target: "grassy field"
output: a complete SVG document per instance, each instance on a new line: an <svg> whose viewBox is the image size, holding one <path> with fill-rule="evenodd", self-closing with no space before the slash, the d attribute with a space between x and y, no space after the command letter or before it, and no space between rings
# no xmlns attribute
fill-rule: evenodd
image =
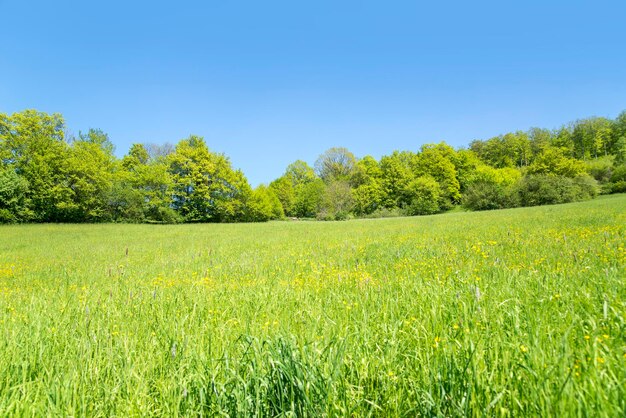
<svg viewBox="0 0 626 418"><path fill-rule="evenodd" d="M584 203L479 213L455 213L426 217L330 222L278 222L266 224L152 226L148 225L34 225L0 226L0 416L139 416L144 415L265 416L626 416L626 195L615 195Z"/></svg>

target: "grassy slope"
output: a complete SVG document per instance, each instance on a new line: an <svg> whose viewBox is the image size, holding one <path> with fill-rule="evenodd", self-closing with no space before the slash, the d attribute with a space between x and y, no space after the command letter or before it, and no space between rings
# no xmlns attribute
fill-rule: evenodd
<svg viewBox="0 0 626 418"><path fill-rule="evenodd" d="M271 415L290 409L300 414L361 415L564 415L623 416L626 412L626 226L626 194L583 203L478 213L456 213L427 217L352 221L339 223L283 222L253 225L36 225L0 226L0 414L38 414L103 416L159 414L170 416L189 414Z"/></svg>

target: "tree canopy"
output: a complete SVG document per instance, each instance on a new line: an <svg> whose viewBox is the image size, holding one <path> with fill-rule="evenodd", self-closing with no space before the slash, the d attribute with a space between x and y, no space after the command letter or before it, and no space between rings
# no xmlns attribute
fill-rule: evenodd
<svg viewBox="0 0 626 418"><path fill-rule="evenodd" d="M27 110L10 115L0 113L0 222L217 222L264 221L286 217L296 218L343 219L353 216L427 215L444 211L459 205L476 210L562 202L591 198L598 193L626 192L626 110L614 119L595 117L578 120L553 130L533 127L526 131L509 132L486 140L473 140L467 149L456 149L443 142L423 145L417 150L394 151L377 159L371 156L358 158L346 148L336 147L323 152L312 167L300 159L286 167L284 174L270 183L253 189L242 171L234 168L227 156L211 151L202 137L192 135L173 144L133 144L122 158L115 157L113 142L101 129L91 129L75 137L67 134L62 115Z"/></svg>

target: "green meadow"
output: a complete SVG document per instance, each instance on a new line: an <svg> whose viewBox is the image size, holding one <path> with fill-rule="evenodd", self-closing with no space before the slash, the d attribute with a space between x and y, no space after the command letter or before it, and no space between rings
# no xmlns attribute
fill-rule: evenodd
<svg viewBox="0 0 626 418"><path fill-rule="evenodd" d="M384 416L626 416L626 194L580 203L475 213L457 212L434 216L330 222L272 222L264 224L209 224L157 225L110 224L0 226L0 416Z"/></svg>

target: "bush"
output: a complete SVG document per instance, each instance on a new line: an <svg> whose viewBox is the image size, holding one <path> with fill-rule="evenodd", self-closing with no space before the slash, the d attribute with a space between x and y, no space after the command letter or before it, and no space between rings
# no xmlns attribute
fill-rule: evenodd
<svg viewBox="0 0 626 418"><path fill-rule="evenodd" d="M156 208L153 215L152 220L161 223L168 224L172 224L181 223L183 220L182 216L175 210L169 207L161 206Z"/></svg>
<svg viewBox="0 0 626 418"><path fill-rule="evenodd" d="M344 211L334 212L329 212L323 208L317 215L315 219L322 221L343 221L353 219L353 215L349 212Z"/></svg>
<svg viewBox="0 0 626 418"><path fill-rule="evenodd" d="M598 195L599 191L598 182L593 178L587 175L580 175L573 179L574 184L576 193L575 200L586 200L594 198Z"/></svg>
<svg viewBox="0 0 626 418"><path fill-rule="evenodd" d="M626 193L626 181L617 181L619 182L611 183L610 186L610 193Z"/></svg>
<svg viewBox="0 0 626 418"><path fill-rule="evenodd" d="M523 178L516 186L516 193L521 206L532 206L554 204L565 203L589 199L595 197L598 192L597 184L594 179L586 175L581 175L571 178L561 176L545 175L530 175Z"/></svg>
<svg viewBox="0 0 626 418"><path fill-rule="evenodd" d="M8 209L0 208L0 223L15 223L19 221L19 220L16 215L9 210Z"/></svg>
<svg viewBox="0 0 626 418"><path fill-rule="evenodd" d="M610 179L609 188L609 193L626 193L626 165L620 165L615 167L613 171Z"/></svg>
<svg viewBox="0 0 626 418"><path fill-rule="evenodd" d="M511 188L502 185L489 182L478 182L469 186L462 200L462 206L467 209L476 211L483 210L491 210L507 208L518 206L519 203L516 194L512 193Z"/></svg>
<svg viewBox="0 0 626 418"><path fill-rule="evenodd" d="M614 157L612 156L606 156L585 162L586 169L587 173L593 177L597 181L601 183L606 183L609 181L612 174Z"/></svg>
<svg viewBox="0 0 626 418"><path fill-rule="evenodd" d="M621 165L616 167L615 167L610 178L610 182L608 185L608 193L622 193L626 192L626 165Z"/></svg>
<svg viewBox="0 0 626 418"><path fill-rule="evenodd" d="M373 218L387 218L407 216L405 212L399 208L387 208L383 207L375 210L371 213L363 215L362 218L370 219Z"/></svg>

